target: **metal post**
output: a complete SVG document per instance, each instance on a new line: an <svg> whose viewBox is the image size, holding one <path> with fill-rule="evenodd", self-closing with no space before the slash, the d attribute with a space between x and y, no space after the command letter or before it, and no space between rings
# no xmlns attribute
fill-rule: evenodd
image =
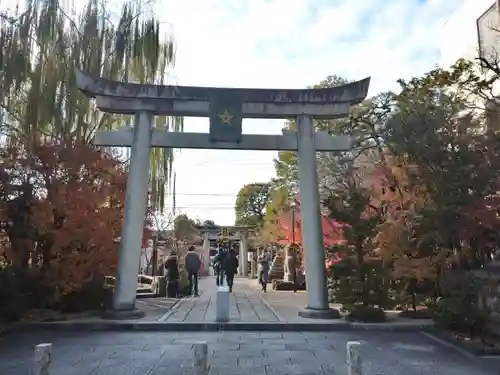
<svg viewBox="0 0 500 375"><path fill-rule="evenodd" d="M140 253L147 202L149 169L149 162L152 126L154 118L152 113L140 112L135 115L133 131L133 137L127 186L126 193L124 214L116 279L116 287L113 300L113 311L108 316L114 318L120 316L124 318L144 316L144 312L135 309L137 282L137 272L140 261Z"/></svg>
<svg viewBox="0 0 500 375"><path fill-rule="evenodd" d="M304 310L299 311L299 316L310 318L340 318L340 311L329 308L326 280L325 263L325 258L323 244L320 205L316 159L315 140L312 117L308 115L300 115L297 119L299 186L300 184L301 218L303 245L305 257L307 304Z"/></svg>

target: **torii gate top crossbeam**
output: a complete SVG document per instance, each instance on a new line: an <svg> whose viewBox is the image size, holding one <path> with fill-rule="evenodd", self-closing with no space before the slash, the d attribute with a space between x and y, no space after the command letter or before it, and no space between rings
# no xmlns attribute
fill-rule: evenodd
<svg viewBox="0 0 500 375"><path fill-rule="evenodd" d="M349 107L364 100L367 95L370 82L370 77L365 79L344 85L330 88L308 89L262 89L228 88L185 86L173 86L127 83L119 82L92 76L80 70L76 70L76 78L79 89L87 95L96 98L98 108L103 111L124 114L131 114L141 111L148 111L158 115L192 116L197 117L208 117L210 113L209 103L216 97L222 93L236 97L243 103L242 118L290 118L304 114L325 119L343 117L349 113Z"/></svg>

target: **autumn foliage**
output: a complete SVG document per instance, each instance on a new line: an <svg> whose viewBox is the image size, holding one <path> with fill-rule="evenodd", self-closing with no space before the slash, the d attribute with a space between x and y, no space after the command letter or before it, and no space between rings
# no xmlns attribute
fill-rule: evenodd
<svg viewBox="0 0 500 375"><path fill-rule="evenodd" d="M48 298L55 302L62 296L77 291L87 283L113 274L117 261L117 240L120 235L126 183L126 165L108 152L96 149L88 145L69 140L62 142L39 142L26 149L13 142L3 149L0 160L0 217L3 229L3 242L2 253L4 265L11 267L21 274L29 274L53 292Z"/></svg>
<svg viewBox="0 0 500 375"><path fill-rule="evenodd" d="M326 249L325 259L333 253L340 255L341 260L328 268L331 300L342 304L352 319L378 321L384 320L384 309L399 308L408 313L416 313L425 306L438 322L455 329L477 331L492 313L498 315L485 301L496 298L500 285L491 286L493 278L483 282L478 275L487 273L498 265L500 244L500 174L500 101L497 95L500 69L480 59L478 63L461 59L448 69L437 68L419 77L398 81L400 88L397 92L382 93L354 107L346 119L327 121L318 121L314 124L319 131L327 129L330 134L349 135L355 139L352 150L334 155L319 154L317 158L320 190L323 208L330 218L342 224L344 243ZM277 161L275 191L284 186L292 190L298 185L296 159L281 154ZM277 227L270 219L264 226Z"/></svg>

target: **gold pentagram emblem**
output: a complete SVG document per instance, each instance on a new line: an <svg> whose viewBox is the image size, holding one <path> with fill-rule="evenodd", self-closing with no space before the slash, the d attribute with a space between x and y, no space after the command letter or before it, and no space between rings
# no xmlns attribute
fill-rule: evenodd
<svg viewBox="0 0 500 375"><path fill-rule="evenodd" d="M223 124L226 124L231 125L231 121L234 116L233 116L226 110L223 111L225 112L220 113L218 116Z"/></svg>

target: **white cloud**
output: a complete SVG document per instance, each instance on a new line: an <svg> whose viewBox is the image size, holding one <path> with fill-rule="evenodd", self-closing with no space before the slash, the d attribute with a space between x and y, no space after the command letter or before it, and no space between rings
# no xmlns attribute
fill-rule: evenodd
<svg viewBox="0 0 500 375"><path fill-rule="evenodd" d="M316 83L328 75L336 74L352 80L372 76L371 94L396 87L395 79L420 75L440 63L450 65L467 50L475 49L475 20L494 0L368 0L360 1L336 0L157 0L155 15L173 26L178 45L175 73L180 84L186 85L278 88L299 88ZM234 220L232 208L235 194L243 184L255 181L265 181L275 173L271 161L274 153L184 150L176 160L178 205L186 207L206 207L185 209L185 213L203 218L210 218L222 224L231 224ZM244 132L261 133L280 133L281 121L248 121L244 121ZM208 131L208 119L186 119L186 131ZM187 194L229 194L224 196L202 196L182 195Z"/></svg>
<svg viewBox="0 0 500 375"><path fill-rule="evenodd" d="M372 93L397 87L394 82L400 77L407 78L424 73L438 64L442 40L443 25L462 0L429 0L425 2L414 0L382 0L355 2L346 0L324 1L290 0L255 0L251 2L225 2L221 0L164 0L162 4L163 13L174 25L178 46L176 74L180 84L197 85L300 88L318 82L327 75L336 74L355 80L372 75ZM177 161L178 179L178 192L217 193L235 194L243 184L266 179L273 175L272 153L217 151L196 151L184 150ZM233 216L230 208L235 198L226 196L205 198L204 205L214 206L213 210L186 210L189 214L212 218L222 224L232 224ZM250 121L244 123L244 132L279 133L282 121ZM186 121L187 130L208 131L208 120ZM177 201L180 206L202 205L203 197L195 201L192 196L179 195ZM206 161L200 167L191 160L200 158Z"/></svg>

